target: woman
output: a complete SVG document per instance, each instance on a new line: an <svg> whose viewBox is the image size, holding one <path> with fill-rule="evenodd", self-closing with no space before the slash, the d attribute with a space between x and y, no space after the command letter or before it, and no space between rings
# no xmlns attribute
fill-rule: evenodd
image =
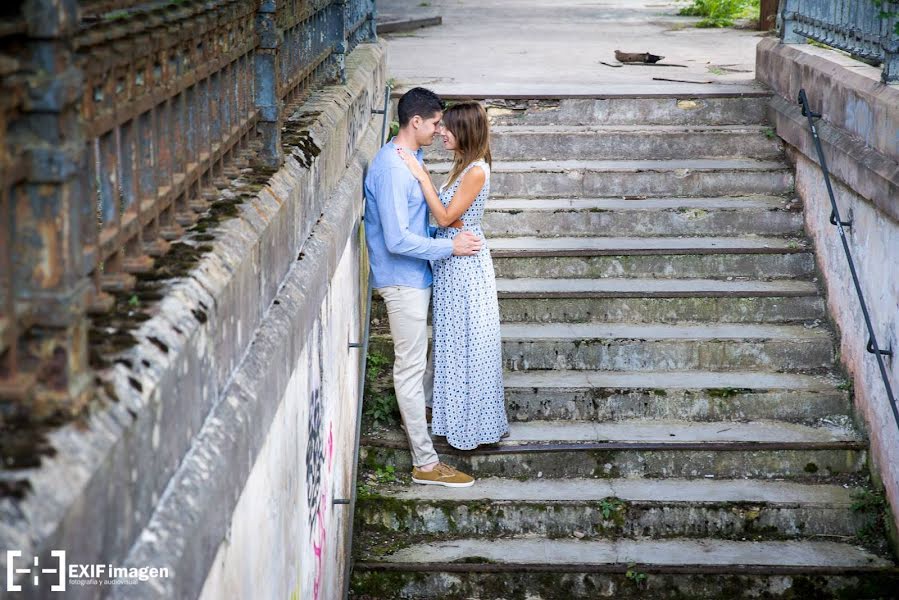
<svg viewBox="0 0 899 600"><path fill-rule="evenodd" d="M480 252L473 256L454 256L433 262L433 354L434 376L432 416L432 434L446 436L449 444L458 449L471 450L482 444L496 443L508 434L508 422L505 409L499 312L492 260L486 242ZM470 231L483 238L481 222L489 192L491 157L489 146L489 127L485 109L478 102L463 102L448 108L443 117L444 148L453 151L454 159L447 182L437 192L426 169L412 156L400 149L399 154L420 183L429 208L439 226L436 238L451 239L463 231Z"/></svg>

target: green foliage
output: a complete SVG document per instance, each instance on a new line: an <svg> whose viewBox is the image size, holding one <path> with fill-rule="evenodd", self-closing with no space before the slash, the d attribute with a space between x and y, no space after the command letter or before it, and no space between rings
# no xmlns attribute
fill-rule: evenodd
<svg viewBox="0 0 899 600"><path fill-rule="evenodd" d="M391 121L389 124L389 137L393 137L397 135L399 131L399 125L398 121Z"/></svg>
<svg viewBox="0 0 899 600"><path fill-rule="evenodd" d="M627 570L625 575L628 580L638 585L638 586L642 586L646 581L648 577L646 573L636 570L636 563L630 563Z"/></svg>
<svg viewBox="0 0 899 600"><path fill-rule="evenodd" d="M390 365L390 362L388 358L375 352L368 352L366 364L366 384L377 384L379 378L384 372L386 367Z"/></svg>
<svg viewBox="0 0 899 600"><path fill-rule="evenodd" d="M861 525L856 533L858 540L864 544L882 551L887 547L887 524L889 508L883 490L862 489L853 494L851 508L855 512L866 515L866 521Z"/></svg>
<svg viewBox="0 0 899 600"><path fill-rule="evenodd" d="M369 498L375 495L369 486L363 483L359 483L357 486L357 499L364 499Z"/></svg>
<svg viewBox="0 0 899 600"><path fill-rule="evenodd" d="M604 520L607 520L615 514L624 509L625 505L621 500L615 497L603 498L599 503L599 508Z"/></svg>
<svg viewBox="0 0 899 600"><path fill-rule="evenodd" d="M888 19L894 17L899 17L899 12L888 10L884 8L884 0L873 0L875 6L880 9L879 15L881 19ZM899 36L899 20L898 18L894 25L894 31L895 35Z"/></svg>
<svg viewBox="0 0 899 600"><path fill-rule="evenodd" d="M679 11L679 15L704 17L696 26L700 27L725 27L732 26L737 18L754 16L758 15L759 0L690 0L690 4Z"/></svg>
<svg viewBox="0 0 899 600"><path fill-rule="evenodd" d="M399 416L399 411L392 385L390 374L391 361L386 357L376 352L370 352L367 357L365 379L364 401L363 417L374 426L389 426L396 422Z"/></svg>
<svg viewBox="0 0 899 600"><path fill-rule="evenodd" d="M363 412L363 416L369 418L373 426L381 426L386 427L396 422L398 414L398 407L395 396L392 392L387 392L376 396L369 396L365 398L365 408Z"/></svg>
<svg viewBox="0 0 899 600"><path fill-rule="evenodd" d="M389 483L395 483L398 481L396 475L395 467L391 465L379 466L375 468L375 473L378 483L384 484Z"/></svg>
<svg viewBox="0 0 899 600"><path fill-rule="evenodd" d="M851 507L853 511L865 513L878 513L886 508L886 501L883 493L867 489L863 489L854 493L852 496L853 501Z"/></svg>

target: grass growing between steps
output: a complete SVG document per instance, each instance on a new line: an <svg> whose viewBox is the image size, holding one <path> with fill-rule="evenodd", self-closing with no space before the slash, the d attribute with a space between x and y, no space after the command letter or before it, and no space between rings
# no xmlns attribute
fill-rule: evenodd
<svg viewBox="0 0 899 600"><path fill-rule="evenodd" d="M684 16L699 16L704 18L697 23L697 27L708 28L729 27L734 25L736 19L741 18L759 17L759 0L691 0L690 4L680 10L678 14Z"/></svg>
<svg viewBox="0 0 899 600"><path fill-rule="evenodd" d="M853 495L853 502L851 507L853 511L866 515L867 521L857 532L858 541L871 551L882 556L893 558L897 556L896 548L891 547L891 539L895 537L890 535L891 514L883 491L866 488Z"/></svg>
<svg viewBox="0 0 899 600"><path fill-rule="evenodd" d="M393 426L399 422L399 411L393 386L392 373L392 359L376 350L369 351L367 358L365 389L363 399L363 428L367 431Z"/></svg>

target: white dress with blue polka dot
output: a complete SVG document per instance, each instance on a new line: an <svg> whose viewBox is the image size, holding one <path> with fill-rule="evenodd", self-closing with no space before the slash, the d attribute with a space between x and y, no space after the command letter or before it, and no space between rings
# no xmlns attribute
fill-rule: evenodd
<svg viewBox="0 0 899 600"><path fill-rule="evenodd" d="M450 445L461 450L473 449L480 444L497 443L508 428L504 397L500 321L493 263L486 241L477 256L453 256L433 262L433 352L434 380L432 418L432 434L446 436ZM484 239L481 223L490 189L490 171L486 161L476 161L468 166L450 186L441 189L440 198L445 207L449 205L465 173L476 165L484 170L487 179L477 197L462 216L463 228L439 228L435 237L449 240L462 231L470 231Z"/></svg>

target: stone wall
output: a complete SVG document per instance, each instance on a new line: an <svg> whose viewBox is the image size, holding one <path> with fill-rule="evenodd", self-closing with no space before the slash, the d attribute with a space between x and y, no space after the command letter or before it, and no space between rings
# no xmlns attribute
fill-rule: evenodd
<svg viewBox="0 0 899 600"><path fill-rule="evenodd" d="M286 122L285 144L295 137L294 152L253 198L239 207L239 217L222 221L211 246L188 276L171 283L157 313L134 333L140 343L119 360L106 385L118 400L92 413L86 422L64 427L50 435L58 453L28 475L33 490L23 499L3 498L0 546L22 550L21 562L52 564L51 550L65 549L68 563L101 563L127 567L168 567L172 576L130 586L69 586L66 598L337 597L343 583L349 506L333 504L335 498L350 498L361 350L348 346L362 337L363 290L367 288L360 233L362 178L365 164L378 147L381 119L370 112L382 102L386 73L383 45L363 43L347 57L347 83L317 91ZM25 587L24 598L55 597L48 587Z"/></svg>
<svg viewBox="0 0 899 600"><path fill-rule="evenodd" d="M880 346L893 349L897 356L885 359L892 390L899 394L899 184L899 89L880 83L880 71L829 50L805 46L783 45L773 38L761 41L757 51L757 78L775 91L769 113L796 169L796 190L804 205L806 228L813 241L830 313L840 334L840 353L843 364L853 380L856 412L870 436L872 471L881 478L892 509L894 524L899 525L899 429L894 418L874 355L866 352L867 332L838 232L830 222L831 206L809 128L797 102L800 89L805 88L813 111L824 115L817 125L825 157L832 174L835 195L842 219L854 222L847 237Z"/></svg>

